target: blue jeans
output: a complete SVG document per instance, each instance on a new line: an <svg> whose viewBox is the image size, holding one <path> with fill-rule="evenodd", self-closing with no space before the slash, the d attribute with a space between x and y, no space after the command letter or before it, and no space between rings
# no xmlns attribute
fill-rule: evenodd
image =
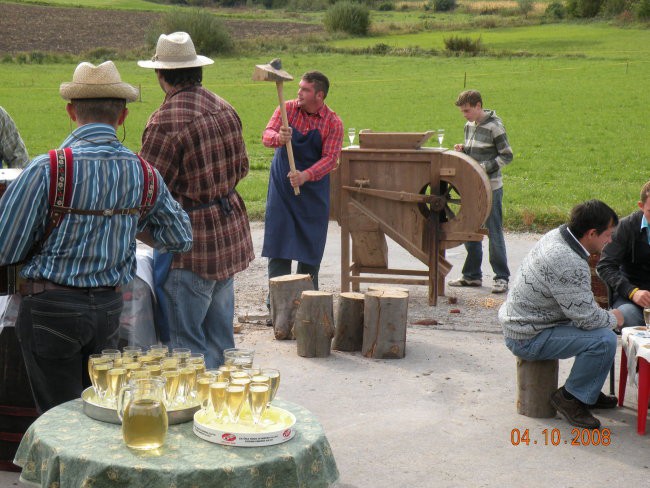
<svg viewBox="0 0 650 488"><path fill-rule="evenodd" d="M485 222L485 226L488 230L489 260L496 279L509 280L510 272L507 263L506 248L502 225L503 217L502 207L503 191L503 187L492 191L492 206L490 214ZM482 279L482 273L481 269L483 253L482 246L482 242L471 241L464 244L467 251L467 256L462 270L462 274L465 279Z"/></svg>
<svg viewBox="0 0 650 488"><path fill-rule="evenodd" d="M617 297L614 302L613 308L620 310L624 317L623 327L640 326L645 326L645 323L643 315L643 309L627 298Z"/></svg>
<svg viewBox="0 0 650 488"><path fill-rule="evenodd" d="M590 330L579 329L570 323L545 329L532 339L520 340L505 338L506 345L514 355L528 361L575 358L573 366L564 386L567 391L584 403L589 404L595 403L613 363L616 354L617 338L613 331L606 328Z"/></svg>
<svg viewBox="0 0 650 488"><path fill-rule="evenodd" d="M25 364L36 405L41 413L60 404L80 397L83 390L91 384L88 376L87 363L90 354L99 353L105 348L117 348L119 335L119 319L123 305L121 293L113 291L80 291L56 290L23 297L16 323L16 334L21 346Z"/></svg>
<svg viewBox="0 0 650 488"><path fill-rule="evenodd" d="M234 315L234 282L232 277L221 281L207 280L187 269L171 269L163 286L166 301L163 311L167 318L170 334L170 348L179 347L188 348L194 353L203 353L207 369L215 368L223 364L223 350L234 347L233 319Z"/></svg>

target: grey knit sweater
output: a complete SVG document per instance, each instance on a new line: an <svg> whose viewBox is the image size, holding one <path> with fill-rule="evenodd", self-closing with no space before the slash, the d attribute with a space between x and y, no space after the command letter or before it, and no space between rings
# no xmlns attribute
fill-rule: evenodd
<svg viewBox="0 0 650 488"><path fill-rule="evenodd" d="M595 301L591 288L591 275L585 251L570 233L565 225L549 232L540 239L522 262L517 272L506 301L499 310L498 317L506 337L514 339L530 339L544 329L562 325L572 326L582 329L615 328L617 321L613 314L599 307Z"/></svg>

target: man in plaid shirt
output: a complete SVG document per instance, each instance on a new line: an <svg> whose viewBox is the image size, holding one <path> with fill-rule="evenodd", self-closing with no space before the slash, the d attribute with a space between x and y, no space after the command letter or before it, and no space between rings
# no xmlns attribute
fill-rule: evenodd
<svg viewBox="0 0 650 488"><path fill-rule="evenodd" d="M285 102L289 127L282 127L280 107L276 108L263 134L263 145L275 149L271 170L267 199L264 241L262 255L269 258L268 269L269 278L290 274L292 260L298 261L297 272L311 274L315 289L318 289L318 275L326 241L329 212L329 172L336 167L342 146L343 130L342 120L324 102L329 90L329 81L326 76L316 70L304 74L300 82L297 99ZM291 140L297 172L290 173L286 144ZM300 187L300 195L294 195L293 187Z"/></svg>
<svg viewBox="0 0 650 488"><path fill-rule="evenodd" d="M191 37L182 31L159 37L155 55L151 61L138 61L141 67L155 69L158 82L165 93L165 101L151 116L143 134L142 156L159 170L172 194L190 216L193 232L193 247L189 252L176 255L167 261L157 254L153 260L162 322L161 339L173 347L183 347L204 355L207 368L214 368L223 363L223 350L234 347L233 323L234 311L234 295L233 278L236 273L246 269L254 257L252 241L245 204L235 188L239 181L247 175L249 167L239 116L230 104L202 86L202 66L214 63L211 59L197 55ZM170 260L169 268L159 264Z"/></svg>
<svg viewBox="0 0 650 488"><path fill-rule="evenodd" d="M0 106L0 169L5 165L11 168L21 168L25 166L29 163L28 155L24 144L14 122L8 113Z"/></svg>

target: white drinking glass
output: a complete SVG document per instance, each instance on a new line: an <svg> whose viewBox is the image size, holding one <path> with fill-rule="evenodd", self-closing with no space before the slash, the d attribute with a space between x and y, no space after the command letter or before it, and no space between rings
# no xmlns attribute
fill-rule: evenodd
<svg viewBox="0 0 650 488"><path fill-rule="evenodd" d="M349 128L348 131L348 137L350 142L350 146L353 146L354 141L356 133L356 129L354 128Z"/></svg>
<svg viewBox="0 0 650 488"><path fill-rule="evenodd" d="M444 137L445 133L444 129L438 129L437 133L437 137L439 142L439 148L442 148L442 144L444 140Z"/></svg>

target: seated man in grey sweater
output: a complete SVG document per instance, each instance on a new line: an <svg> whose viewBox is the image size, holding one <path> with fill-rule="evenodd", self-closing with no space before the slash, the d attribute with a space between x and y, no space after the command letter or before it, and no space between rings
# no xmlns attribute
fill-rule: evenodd
<svg viewBox="0 0 650 488"><path fill-rule="evenodd" d="M590 409L613 408L617 405L616 397L604 395L601 390L616 355L617 338L612 329L624 323L622 313L618 310L605 311L595 302L591 287L591 276L588 261L589 254L599 253L610 240L618 219L616 213L602 201L591 200L573 207L569 222L545 234L522 261L506 301L499 310L499 320L503 328L506 346L517 356L527 360L565 359L575 357L574 364L564 385L551 395L551 403L572 425L583 428L595 429L600 427L600 421L592 415Z"/></svg>

